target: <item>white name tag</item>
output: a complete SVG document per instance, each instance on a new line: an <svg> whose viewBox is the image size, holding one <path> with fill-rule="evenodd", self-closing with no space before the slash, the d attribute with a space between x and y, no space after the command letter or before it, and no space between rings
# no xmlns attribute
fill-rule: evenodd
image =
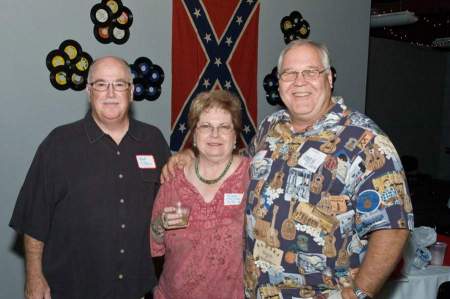
<svg viewBox="0 0 450 299"><path fill-rule="evenodd" d="M243 197L243 193L226 193L224 196L224 204L225 206L234 205L240 205L241 202Z"/></svg>
<svg viewBox="0 0 450 299"><path fill-rule="evenodd" d="M153 155L136 155L136 159L139 167L141 169L152 169L156 168L156 164Z"/></svg>
<svg viewBox="0 0 450 299"><path fill-rule="evenodd" d="M309 148L299 159L298 163L301 166L312 172L316 172L319 166L323 163L326 158L326 154L318 150L313 148Z"/></svg>

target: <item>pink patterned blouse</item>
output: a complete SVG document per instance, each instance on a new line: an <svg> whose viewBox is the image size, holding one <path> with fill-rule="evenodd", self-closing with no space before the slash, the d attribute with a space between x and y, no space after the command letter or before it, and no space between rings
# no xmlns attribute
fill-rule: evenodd
<svg viewBox="0 0 450 299"><path fill-rule="evenodd" d="M188 227L184 229L170 230L165 232L164 244L159 244L151 237L151 250L152 256L165 256L163 271L158 284L154 290L154 298L158 299L165 298L224 298L231 299L244 297L243 280L243 246L245 194L249 179L248 174L249 158L242 158L241 163L232 175L225 180L210 203L206 203L198 191L186 178L182 170L178 172L175 178L161 186L153 208L152 221L160 214L164 206L168 205L167 201L170 193L176 190L184 202L191 206L191 213ZM237 193L237 198L242 197L240 203L235 202Z"/></svg>

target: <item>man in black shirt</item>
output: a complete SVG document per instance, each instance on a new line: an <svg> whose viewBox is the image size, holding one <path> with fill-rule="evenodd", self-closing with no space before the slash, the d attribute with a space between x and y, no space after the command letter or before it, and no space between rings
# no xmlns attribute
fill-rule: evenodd
<svg viewBox="0 0 450 299"><path fill-rule="evenodd" d="M51 132L39 147L20 192L10 224L17 231L24 234L26 261L26 277L25 296L29 299L103 299L137 299L143 297L155 284L155 276L149 248L149 226L153 200L158 190L160 170L168 158L170 153L165 139L157 128L130 118L128 114L133 92L132 78L127 62L115 57L104 57L95 61L90 67L87 87L91 108L83 120L56 128Z"/></svg>

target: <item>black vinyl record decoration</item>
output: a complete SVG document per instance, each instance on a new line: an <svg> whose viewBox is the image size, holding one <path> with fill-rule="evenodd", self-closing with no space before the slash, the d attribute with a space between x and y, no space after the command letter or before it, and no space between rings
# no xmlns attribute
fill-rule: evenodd
<svg viewBox="0 0 450 299"><path fill-rule="evenodd" d="M130 67L133 79L134 89L134 100L139 101L146 100L150 101L154 101L160 97L161 91L161 86L164 80L164 72L161 67L157 65L152 63L150 59L146 57L140 57L135 60L134 64L131 64Z"/></svg>
<svg viewBox="0 0 450 299"><path fill-rule="evenodd" d="M130 33L129 29L133 22L133 15L129 8L125 7L120 0L102 0L101 2L94 5L91 10L90 15L91 19L94 24L94 28L93 30L95 38L100 42L104 44L112 43L119 44L123 44L129 39Z"/></svg>
<svg viewBox="0 0 450 299"><path fill-rule="evenodd" d="M305 39L309 36L310 32L310 26L308 22L304 19L300 12L294 11L288 16L283 17L280 23L281 30L284 36L284 40L286 44L287 44L293 40L300 39Z"/></svg>
<svg viewBox="0 0 450 299"><path fill-rule="evenodd" d="M267 102L271 105L279 105L283 106L284 105L281 100L278 90L278 85L279 87L278 80L277 67L274 67L271 73L267 74L264 78L263 85L263 87L266 93L266 98Z"/></svg>
<svg viewBox="0 0 450 299"><path fill-rule="evenodd" d="M52 86L59 90L65 90L69 88L77 91L82 90L86 87L88 71L93 60L89 54L83 51L79 43L74 40L69 39L62 42L58 48L49 52L46 58L46 65L51 74L49 76Z"/></svg>

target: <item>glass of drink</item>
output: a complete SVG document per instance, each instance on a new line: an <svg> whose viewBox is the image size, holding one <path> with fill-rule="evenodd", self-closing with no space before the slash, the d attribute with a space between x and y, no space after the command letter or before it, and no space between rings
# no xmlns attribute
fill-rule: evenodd
<svg viewBox="0 0 450 299"><path fill-rule="evenodd" d="M169 199L169 207L165 207L164 218L165 228L169 230L174 229L186 228L189 223L189 219L191 208L179 195L175 188L172 188L169 194L170 198Z"/></svg>
<svg viewBox="0 0 450 299"><path fill-rule="evenodd" d="M437 265L441 266L443 263L443 261L445 256L447 245L446 243L442 242L436 242L430 246L429 249L431 253L431 260L430 264L433 265Z"/></svg>

